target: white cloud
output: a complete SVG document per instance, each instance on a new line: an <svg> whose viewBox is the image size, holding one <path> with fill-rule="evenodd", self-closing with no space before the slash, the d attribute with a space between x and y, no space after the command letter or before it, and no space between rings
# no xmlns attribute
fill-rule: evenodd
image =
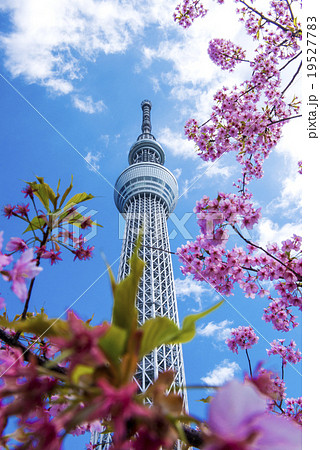
<svg viewBox="0 0 320 450"><path fill-rule="evenodd" d="M88 164L88 168L92 171L99 170L100 168L99 162L103 155L99 152L95 154L94 155L90 150L84 158Z"/></svg>
<svg viewBox="0 0 320 450"><path fill-rule="evenodd" d="M159 131L157 136L157 140L168 150L175 156L181 157L185 159L189 158L194 159L198 158L197 153L196 155L194 143L188 140L186 136L179 132L172 131L169 127L165 127Z"/></svg>
<svg viewBox="0 0 320 450"><path fill-rule="evenodd" d="M179 179L180 175L181 177L182 170L181 168L177 168L173 170L173 174L174 174L176 179Z"/></svg>
<svg viewBox="0 0 320 450"><path fill-rule="evenodd" d="M296 172L298 167L296 164L295 168L294 173L289 173L289 176L283 179L280 188L280 193L267 207L267 212L273 212L276 210L280 210L283 215L287 217L292 217L296 216L297 212L300 214L302 206L302 179L301 175Z"/></svg>
<svg viewBox="0 0 320 450"><path fill-rule="evenodd" d="M203 283L192 279L189 275L184 279L175 279L175 285L176 295L182 297L199 296L203 294L209 290L205 287Z"/></svg>
<svg viewBox="0 0 320 450"><path fill-rule="evenodd" d="M210 322L205 325L201 325L197 330L197 334L201 336L208 337L212 337L217 341L224 341L228 338L230 337L231 328L229 326L233 324L233 322L226 320L224 320L218 323Z"/></svg>
<svg viewBox="0 0 320 450"><path fill-rule="evenodd" d="M107 134L103 135L101 135L100 138L104 143L105 146L108 147L110 139L110 136Z"/></svg>
<svg viewBox="0 0 320 450"><path fill-rule="evenodd" d="M194 280L193 280L191 276L188 276L184 279L175 279L175 285L176 293L177 297L180 297L183 301L187 298L191 299L197 303L198 307L197 309L192 311L198 311L202 310L202 302L204 295L209 295L214 296L213 300L217 300L217 296L214 290L206 283Z"/></svg>
<svg viewBox="0 0 320 450"><path fill-rule="evenodd" d="M292 237L293 234L302 235L302 223L287 223L280 227L278 224L267 218L262 218L259 222L257 226L259 236L258 240L260 244L265 246L268 243L276 242L280 244L282 241Z"/></svg>
<svg viewBox="0 0 320 450"><path fill-rule="evenodd" d="M82 97L82 98L77 95L73 97L72 101L74 106L82 112L88 113L89 114L93 114L99 112L101 112L106 109L106 107L102 100L100 100L96 102L94 102L91 96Z"/></svg>
<svg viewBox="0 0 320 450"><path fill-rule="evenodd" d="M204 161L197 165L195 169L196 174L189 179L184 179L180 195L188 199L188 194L193 190L203 188L205 182L207 178L211 178L220 176L227 179L232 175L233 171L233 166L221 166L219 160L212 162L206 162Z"/></svg>
<svg viewBox="0 0 320 450"><path fill-rule="evenodd" d="M204 377L201 378L202 381L209 386L220 386L234 378L235 374L241 370L239 365L235 362L230 362L227 358L219 364L215 366L215 368Z"/></svg>
<svg viewBox="0 0 320 450"><path fill-rule="evenodd" d="M156 77L150 77L151 83L152 81L153 91L156 93L160 91L161 90L160 86L160 82L158 78Z"/></svg>
<svg viewBox="0 0 320 450"><path fill-rule="evenodd" d="M12 31L1 35L1 46L5 53L6 58L5 65L13 77L22 76L30 83L38 83L49 88L59 94L65 94L73 91L73 81L82 78L84 73L83 60L94 60L99 53L107 54L125 51L135 35L139 34L144 27L144 14L142 5L137 9L138 2L131 2L87 0L30 0L23 2L13 0L0 2L0 7L3 11L9 13L12 24Z"/></svg>
<svg viewBox="0 0 320 450"><path fill-rule="evenodd" d="M231 175L233 171L233 167L229 166L221 166L221 160L217 160L213 162L209 162L203 161L197 166L197 171L209 178L217 176L221 176L225 178L229 178Z"/></svg>

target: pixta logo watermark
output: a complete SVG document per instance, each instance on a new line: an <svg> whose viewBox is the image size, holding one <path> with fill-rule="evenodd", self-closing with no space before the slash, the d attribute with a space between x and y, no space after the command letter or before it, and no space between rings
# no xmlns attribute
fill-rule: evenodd
<svg viewBox="0 0 320 450"><path fill-rule="evenodd" d="M213 213L201 220L201 232L199 229L199 224L197 224L197 215L193 212L185 212L180 217L173 212L169 217L164 213L156 213L151 215L146 213L129 213L118 216L118 238L121 240L125 239L126 227L132 232L136 234L142 229L144 233L153 232L159 232L167 226L169 239L173 240L178 237L187 240L193 240L202 232L207 239L214 239L214 235L217 230L216 225L221 225L220 230L225 230L228 236L237 235L236 227L231 225L237 222L241 222L241 217L238 215L232 223L224 222L222 213ZM241 236L250 241L251 237L248 229L244 227L241 230Z"/></svg>
<svg viewBox="0 0 320 450"><path fill-rule="evenodd" d="M51 215L53 229L57 229L57 233L62 233L66 236L72 236L73 241L77 242L82 234L85 243L97 236L99 226L93 217L99 212L93 209L89 209L83 205L79 206L76 204L70 204L68 208L61 212L61 211Z"/></svg>

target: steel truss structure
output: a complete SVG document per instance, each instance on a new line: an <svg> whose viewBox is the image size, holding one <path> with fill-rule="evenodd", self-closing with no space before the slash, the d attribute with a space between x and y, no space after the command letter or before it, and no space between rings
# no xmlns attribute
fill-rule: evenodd
<svg viewBox="0 0 320 450"><path fill-rule="evenodd" d="M129 166L119 177L115 185L115 203L126 222L118 277L119 281L129 274L129 260L132 254L139 231L143 229L143 238L139 256L147 263L139 286L136 302L139 323L143 324L147 319L165 315L179 325L177 306L167 224L167 220L170 214L174 210L178 196L178 188L176 179L170 171L163 166L165 158L164 151L151 133L151 124L150 119L151 101L145 100L141 105L143 113L142 132L129 152ZM157 377L159 373L168 370L174 370L176 374L171 389L183 396L184 409L188 410L187 399L185 389L185 377L182 350L181 345L163 345L144 357L139 364L135 379L141 391L144 392ZM98 445L97 450L104 450L108 449L112 439L110 434L93 433L91 442Z"/></svg>

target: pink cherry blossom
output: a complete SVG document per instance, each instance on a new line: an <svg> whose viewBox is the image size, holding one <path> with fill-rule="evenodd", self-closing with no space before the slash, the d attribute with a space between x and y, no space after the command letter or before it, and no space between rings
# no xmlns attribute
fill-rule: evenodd
<svg viewBox="0 0 320 450"><path fill-rule="evenodd" d="M261 363L259 368L256 370L254 374L249 380L251 382L259 389L259 391L270 398L270 401L268 401L268 409L272 410L274 406L274 402L283 400L286 396L285 392L286 388L284 381L277 374L263 368L261 368Z"/></svg>
<svg viewBox="0 0 320 450"><path fill-rule="evenodd" d="M228 346L234 353L238 353L238 346L242 349L247 349L252 348L253 345L257 343L259 339L256 335L254 331L251 326L240 326L237 328L231 330L231 338L227 339L226 342Z"/></svg>
<svg viewBox="0 0 320 450"><path fill-rule="evenodd" d="M84 219L81 223L80 228L83 229L91 228L92 226L93 220L92 222L91 217L86 217L82 218Z"/></svg>
<svg viewBox="0 0 320 450"><path fill-rule="evenodd" d="M91 417L91 420L101 417L111 417L114 428L114 435L115 445L120 444L126 439L126 423L129 419L143 417L148 418L152 413L145 407L135 402L133 397L138 388L136 383L134 381L117 389L109 384L105 379L99 379L98 384L101 390L101 395L92 402L92 406L96 407L94 412Z"/></svg>
<svg viewBox="0 0 320 450"><path fill-rule="evenodd" d="M71 252L75 253L73 254L75 255L74 259L75 261L78 257L79 260L86 260L91 258L92 257L92 253L94 249L94 246L87 246L87 248L85 248L81 245L79 248Z"/></svg>
<svg viewBox="0 0 320 450"><path fill-rule="evenodd" d="M31 279L37 276L43 269L37 266L37 263L34 258L33 252L33 248L29 248L24 252L14 266L12 270L9 271L9 278L12 282L12 288L13 292L17 295L20 300L24 301L27 297L27 289L25 280L27 278Z"/></svg>
<svg viewBox="0 0 320 450"><path fill-rule="evenodd" d="M233 71L234 67L245 58L245 51L238 46L234 44L229 40L219 39L214 39L210 41L208 51L210 57L213 62L225 70ZM236 137L237 131L235 127L233 127L234 133L230 130L230 135L233 135L233 137Z"/></svg>
<svg viewBox="0 0 320 450"><path fill-rule="evenodd" d="M62 257L61 259L60 256L61 252L56 252L53 250L49 250L51 251L45 251L41 252L41 258L46 259L50 259L51 261L51 265L55 264L58 261L62 261ZM39 248L38 252L40 250Z"/></svg>
<svg viewBox="0 0 320 450"><path fill-rule="evenodd" d="M218 450L231 449L252 450L256 449L263 450L281 450L285 449L296 450L301 450L301 428L294 422L266 411L266 397L260 394L256 387L251 383L241 383L237 380L233 380L219 389L210 404L208 423L210 428L211 433L204 447L205 450Z"/></svg>
<svg viewBox="0 0 320 450"><path fill-rule="evenodd" d="M286 399L286 404L285 415L296 421L298 424L302 425L302 398L300 397L298 398L290 398Z"/></svg>
<svg viewBox="0 0 320 450"><path fill-rule="evenodd" d="M24 198L27 198L29 196L31 199L35 197L34 196L33 193L35 192L30 185L27 185L21 192L25 194Z"/></svg>
<svg viewBox="0 0 320 450"><path fill-rule="evenodd" d="M16 210L16 206L6 205L4 208L4 216L8 218L9 219L14 214Z"/></svg>
<svg viewBox="0 0 320 450"><path fill-rule="evenodd" d="M29 207L29 202L27 205L23 204L18 204L16 208L16 213L22 216L23 217L27 217L27 213L30 211Z"/></svg>
<svg viewBox="0 0 320 450"><path fill-rule="evenodd" d="M301 352L297 349L296 351L296 344L292 339L289 345L285 346L284 343L285 339L274 340L271 344L271 348L266 351L268 355L276 355L281 356L284 367L288 362L292 364L296 364L301 361Z"/></svg>
<svg viewBox="0 0 320 450"><path fill-rule="evenodd" d="M60 348L73 350L73 354L71 364L72 368L79 363L94 366L98 363L102 365L106 363L106 358L99 346L99 338L106 333L109 325L104 325L93 327L91 327L86 324L72 311L68 311L68 317L67 317L70 329L68 335L61 337L58 336L52 337L50 341L55 345Z"/></svg>
<svg viewBox="0 0 320 450"><path fill-rule="evenodd" d="M12 237L6 246L6 250L11 252L22 251L22 252L28 248L28 246L24 240L18 237Z"/></svg>
<svg viewBox="0 0 320 450"><path fill-rule="evenodd" d="M196 18L205 16L207 12L202 3L198 0L184 0L183 3L178 5L175 9L173 16L175 21L184 28L188 28Z"/></svg>

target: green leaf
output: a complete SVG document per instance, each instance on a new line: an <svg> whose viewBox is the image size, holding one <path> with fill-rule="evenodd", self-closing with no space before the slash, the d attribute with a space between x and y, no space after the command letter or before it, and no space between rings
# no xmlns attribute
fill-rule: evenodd
<svg viewBox="0 0 320 450"><path fill-rule="evenodd" d="M213 398L213 396L207 396L209 397L199 399L198 401L205 403L210 403Z"/></svg>
<svg viewBox="0 0 320 450"><path fill-rule="evenodd" d="M57 199L55 193L51 187L46 183L44 181L43 177L36 177L41 185L44 186L45 189L47 193L48 198L49 198L53 205L54 209L56 208Z"/></svg>
<svg viewBox="0 0 320 450"><path fill-rule="evenodd" d="M107 357L111 359L113 362L117 362L121 358L125 352L126 348L127 336L127 332L122 328L116 326L116 325L112 324L106 333L99 341L99 345Z"/></svg>
<svg viewBox="0 0 320 450"><path fill-rule="evenodd" d="M187 316L184 318L181 331L177 337L175 341L170 343L182 343L190 341L194 336L196 332L196 321L204 317L219 308L224 302L224 300L222 300L205 311Z"/></svg>
<svg viewBox="0 0 320 450"><path fill-rule="evenodd" d="M71 181L70 185L66 190L63 195L60 202L59 207L61 207L65 200L68 195L72 189L73 187L73 174L71 177Z"/></svg>
<svg viewBox="0 0 320 450"><path fill-rule="evenodd" d="M34 230L41 229L45 224L46 226L46 221L41 217L35 216L31 221L30 223L23 233L25 233L29 231Z"/></svg>
<svg viewBox="0 0 320 450"><path fill-rule="evenodd" d="M128 276L119 283L116 283L110 270L110 274L114 300L112 315L112 324L116 325L116 326L126 330L128 335L137 327L137 311L135 306L135 302L139 283L141 277L144 269L144 262L139 258L138 253L142 236L139 236L137 243L130 261L130 272Z"/></svg>
<svg viewBox="0 0 320 450"><path fill-rule="evenodd" d="M170 319L166 317L158 317L148 320L142 325L141 330L143 331L143 335L141 344L139 357L141 358L152 351L153 349L162 345L184 343L192 340L196 332L196 321L204 317L218 308L222 305L224 301L221 301L205 311L185 317L181 329Z"/></svg>
<svg viewBox="0 0 320 450"><path fill-rule="evenodd" d="M47 315L43 313L41 313L23 320L24 321L19 320L11 322L1 317L0 318L0 325L14 330L29 333L33 333L39 336L59 336L68 334L69 327L68 323L62 320L58 319L49 319Z"/></svg>
<svg viewBox="0 0 320 450"><path fill-rule="evenodd" d="M91 199L95 197L91 194L83 193L79 193L75 195L66 203L65 208L69 206L70 207L80 203Z"/></svg>
<svg viewBox="0 0 320 450"><path fill-rule="evenodd" d="M74 369L71 374L71 379L74 384L78 384L80 377L84 375L92 375L92 374L94 371L94 367L86 366L87 365L78 364Z"/></svg>
<svg viewBox="0 0 320 450"><path fill-rule="evenodd" d="M61 179L59 179L57 187L57 194L61 195L59 193L59 191Z"/></svg>
<svg viewBox="0 0 320 450"><path fill-rule="evenodd" d="M27 182L32 188L34 192L35 196L36 195L49 213L50 210L49 205L49 198L47 190L45 186L41 184L39 184L35 182Z"/></svg>
<svg viewBox="0 0 320 450"><path fill-rule="evenodd" d="M82 224L82 223L88 218L82 215L82 214L75 211L71 214L70 214L69 210L63 212L60 216L56 216L59 223L60 223L64 220L68 223L76 226L80 228ZM91 221L91 225L102 227L103 226L93 221ZM69 213L70 215L68 219L68 217Z"/></svg>
<svg viewBox="0 0 320 450"><path fill-rule="evenodd" d="M156 317L148 320L142 325L141 330L143 331L143 335L139 354L139 358L141 358L145 355L149 353L155 348L159 347L163 344L169 343L173 339L175 339L180 330L178 326L171 320L167 317Z"/></svg>

